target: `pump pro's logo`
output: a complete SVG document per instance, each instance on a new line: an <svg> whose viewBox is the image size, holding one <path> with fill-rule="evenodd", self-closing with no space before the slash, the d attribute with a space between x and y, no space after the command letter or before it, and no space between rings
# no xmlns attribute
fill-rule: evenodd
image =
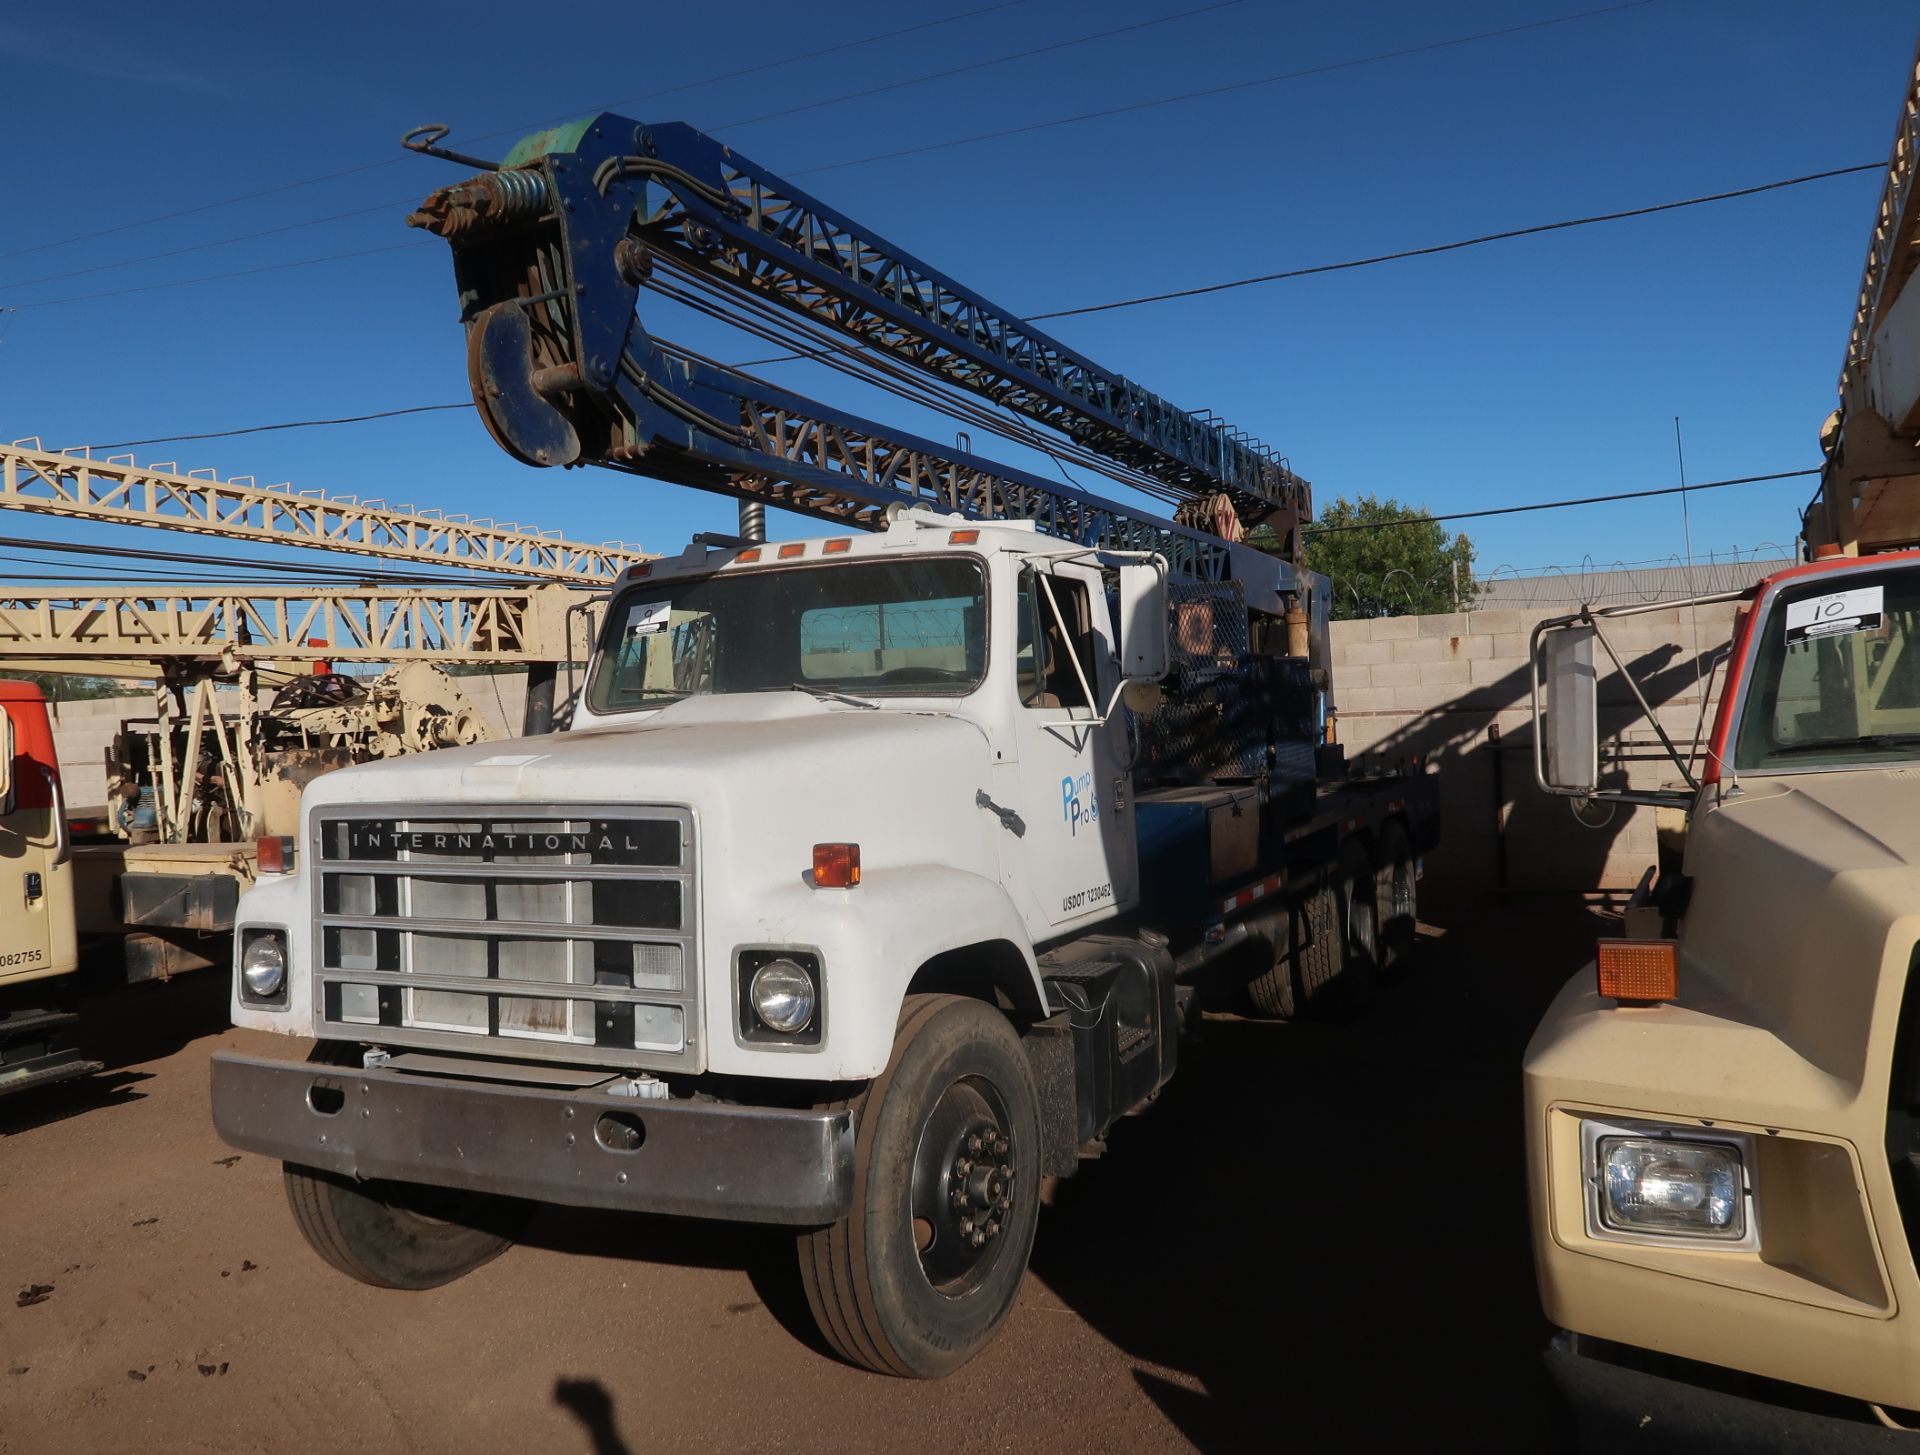
<svg viewBox="0 0 1920 1455"><path fill-rule="evenodd" d="M1099 807L1091 773L1084 773L1076 777L1068 776L1062 778L1063 821L1069 828L1071 835L1076 837L1081 827L1096 824L1099 818Z"/></svg>

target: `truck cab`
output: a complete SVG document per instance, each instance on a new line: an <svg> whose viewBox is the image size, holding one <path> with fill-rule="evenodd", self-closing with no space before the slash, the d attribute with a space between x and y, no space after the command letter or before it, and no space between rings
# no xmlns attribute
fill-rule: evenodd
<svg viewBox="0 0 1920 1455"><path fill-rule="evenodd" d="M1690 787L1669 797L1687 813L1684 845L1642 884L1620 940L1602 943L1595 965L1565 986L1533 1036L1523 1068L1532 1224L1540 1295L1549 1318L1567 1332L1562 1355L1599 1353L1629 1365L1670 1358L1864 1401L1893 1423L1920 1403L1920 1281L1914 1251L1920 1220L1920 997L1912 993L1920 946L1920 552L1819 560L1763 580L1740 607L1714 725ZM1537 725L1544 788L1601 797L1593 764L1593 685L1608 614L1594 611L1543 625L1536 641L1546 706Z"/></svg>
<svg viewBox="0 0 1920 1455"><path fill-rule="evenodd" d="M85 1060L64 1038L75 1017L50 1005L52 983L78 969L70 835L61 780L45 699L39 687L27 682L2 681L0 689L0 859L0 1095L95 1071L101 1063Z"/></svg>

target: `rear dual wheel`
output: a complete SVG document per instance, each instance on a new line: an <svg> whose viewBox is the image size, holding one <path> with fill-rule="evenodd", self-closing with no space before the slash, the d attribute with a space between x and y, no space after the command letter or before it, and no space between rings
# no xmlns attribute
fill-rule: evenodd
<svg viewBox="0 0 1920 1455"><path fill-rule="evenodd" d="M1297 1016L1311 1003L1351 1011L1367 1004L1376 990L1380 964L1380 944L1376 900L1376 869L1364 841L1356 837L1344 841L1333 872L1290 911L1288 947L1248 984L1248 1000L1257 1015L1283 1019Z"/></svg>
<svg viewBox="0 0 1920 1455"><path fill-rule="evenodd" d="M854 1200L848 1214L828 1227L799 1235L800 1271L811 1311L828 1344L847 1362L881 1373L932 1379L953 1372L986 1345L1007 1317L1020 1291L1037 1226L1040 1177L1038 1101L1025 1051L1004 1014L965 996L909 996L886 1071L853 1104L855 1119Z"/></svg>

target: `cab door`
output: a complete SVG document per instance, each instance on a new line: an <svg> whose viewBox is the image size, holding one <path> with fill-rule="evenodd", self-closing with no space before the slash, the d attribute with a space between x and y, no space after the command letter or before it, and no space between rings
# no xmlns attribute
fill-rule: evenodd
<svg viewBox="0 0 1920 1455"><path fill-rule="evenodd" d="M78 965L67 835L50 723L42 695L29 683L0 683L0 705L6 716L0 729L4 784L0 786L0 987L68 972Z"/></svg>
<svg viewBox="0 0 1920 1455"><path fill-rule="evenodd" d="M1118 663L1101 575L1093 566L1039 562L1020 568L1015 598L1016 704L1013 730L1018 759L1014 779L1023 834L1002 847L1019 855L1026 872L1019 877L1031 908L1049 930L1062 930L1131 907L1137 895L1137 863L1124 767L1114 744L1124 733L1119 717L1099 723L1118 682Z"/></svg>

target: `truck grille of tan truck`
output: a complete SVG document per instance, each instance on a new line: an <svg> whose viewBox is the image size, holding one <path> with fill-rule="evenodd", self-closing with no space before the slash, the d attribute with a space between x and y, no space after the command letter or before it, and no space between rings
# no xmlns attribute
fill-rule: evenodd
<svg viewBox="0 0 1920 1455"><path fill-rule="evenodd" d="M312 830L317 1018L321 1037L630 1068L699 1069L693 825L688 812L669 808L461 808L437 811L364 809L316 818Z"/></svg>

